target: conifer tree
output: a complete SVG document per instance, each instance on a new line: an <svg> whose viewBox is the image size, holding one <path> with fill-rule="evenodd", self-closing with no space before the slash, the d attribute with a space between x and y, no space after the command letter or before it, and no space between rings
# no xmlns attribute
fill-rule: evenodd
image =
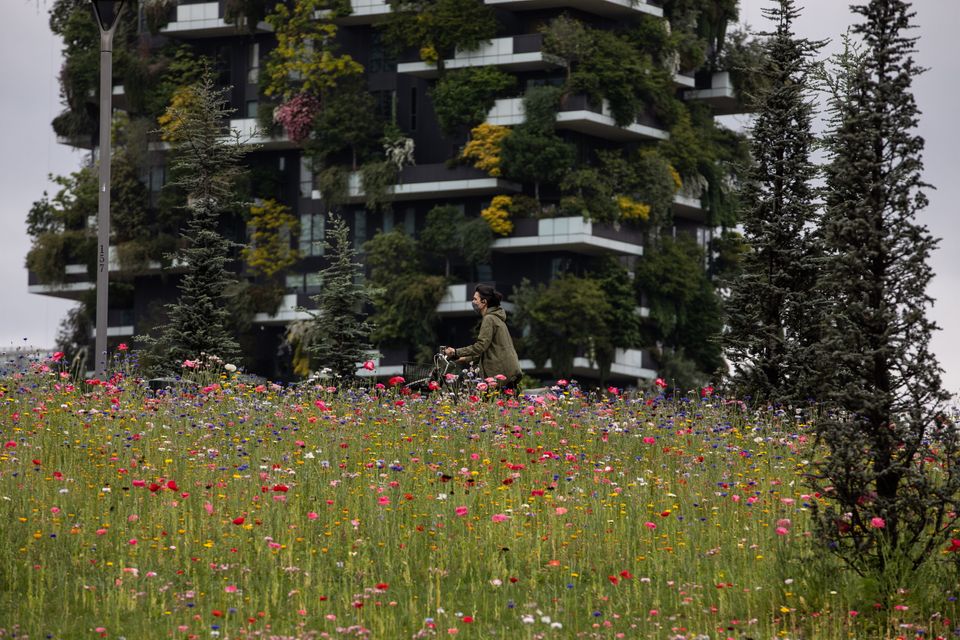
<svg viewBox="0 0 960 640"><path fill-rule="evenodd" d="M349 228L341 216L333 214L331 218L330 233L333 239L325 242L330 264L320 272L322 283L321 292L311 298L317 305L318 313L313 313L309 332L310 338L308 350L320 367L329 369L342 380L348 381L354 378L358 369L358 364L366 359L372 350L370 343L371 325L367 322L364 307L370 300L368 289L360 280L362 276L362 266L356 261L355 252L349 237Z"/></svg>
<svg viewBox="0 0 960 640"><path fill-rule="evenodd" d="M188 89L189 98L182 101L181 105L168 107L165 132L172 145L171 153L174 184L186 192L190 217L183 235L186 245L174 257L185 270L179 285L179 296L176 302L167 306L168 322L159 328L157 337L152 342L150 359L162 370L178 371L183 360L199 358L203 353L228 360L239 356L239 346L231 331L231 318L226 304L225 293L236 278L226 269L238 245L223 236L218 229L219 220L238 204L236 181L239 161L246 150L236 134L232 138L223 136L223 125L231 112L226 106L226 89L215 88L213 74L208 71L199 82Z"/></svg>
<svg viewBox="0 0 960 640"><path fill-rule="evenodd" d="M748 250L742 258L742 271L730 284L730 294L726 301L727 331L724 338L740 393L761 401L802 400L810 396L807 351L816 332L810 305L815 275L816 243L813 239L817 205L812 183L817 171L810 157L815 141L810 129L813 109L808 92L811 60L823 43L797 37L792 26L800 11L792 0L778 0L774 7L762 10L775 29L766 35L759 77L760 94L751 97L757 107L751 133L751 150L754 161L741 192L743 231Z"/></svg>
<svg viewBox="0 0 960 640"><path fill-rule="evenodd" d="M830 452L818 466L815 483L828 499L817 508L817 530L826 543L859 571L881 577L880 587L900 586L904 572L921 566L956 524L960 491L960 453L957 430L937 413L944 399L938 363L929 349L935 325L925 315L932 301L926 290L932 275L928 260L938 241L915 218L927 204L921 175L924 140L915 134L919 113L910 87L922 70L912 60L917 38L908 36L914 14L903 0L876 0L852 8L864 20L852 30L863 41L863 54L855 66L840 71L845 74L831 104L832 128L827 139L825 210L822 225L825 254L820 290L826 308L817 358L824 384L823 396L835 409L817 424L818 434Z"/></svg>

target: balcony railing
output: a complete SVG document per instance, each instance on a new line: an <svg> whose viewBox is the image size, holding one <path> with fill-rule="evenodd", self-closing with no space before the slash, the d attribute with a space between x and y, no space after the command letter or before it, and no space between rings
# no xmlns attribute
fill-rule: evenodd
<svg viewBox="0 0 960 640"><path fill-rule="evenodd" d="M175 18L159 31L162 35L174 37L186 37L203 38L234 34L244 28L227 22L224 18L226 0L220 0L207 2L182 3L176 7L176 13ZM257 24L257 31L273 31L265 21Z"/></svg>
<svg viewBox="0 0 960 640"><path fill-rule="evenodd" d="M458 166L451 168L442 163L403 167L401 171L397 184L390 186L387 191L388 198L395 201L428 199L432 197L441 198L487 195L520 191L520 185L502 179L489 176L486 172L467 166ZM348 179L348 198L350 202L362 202L365 196L359 172L352 172Z"/></svg>
<svg viewBox="0 0 960 640"><path fill-rule="evenodd" d="M542 51L543 34L535 33L493 39L472 51L457 51L453 58L444 60L445 69L455 69L484 66L496 66L509 71L523 71L552 68L558 65L549 61ZM398 73L405 73L427 78L435 77L438 73L437 65L422 61L400 62L397 68Z"/></svg>
<svg viewBox="0 0 960 640"><path fill-rule="evenodd" d="M340 16L335 19L336 23L344 25L356 25L371 24L380 21L391 13L390 3L385 0L351 0L351 13L346 16Z"/></svg>
<svg viewBox="0 0 960 640"><path fill-rule="evenodd" d="M239 134L240 141L246 144L255 145L265 150L292 149L299 146L289 139L283 131L279 136L265 135L261 128L259 127L257 118L239 118L230 120L230 131Z"/></svg>
<svg viewBox="0 0 960 640"><path fill-rule="evenodd" d="M597 15L611 18L635 16L641 14L647 14L659 17L663 16L663 9L652 2L641 0L484 0L485 4L495 7L517 11L562 8L570 8Z"/></svg>
<svg viewBox="0 0 960 640"><path fill-rule="evenodd" d="M591 255L610 253L639 256L643 255L644 235L642 231L624 226L615 227L611 224L597 223L578 217L561 217L538 219L514 219L514 231L509 237L496 239L491 248L496 251L515 253L537 251L562 250Z"/></svg>
<svg viewBox="0 0 960 640"><path fill-rule="evenodd" d="M570 130L610 140L622 141L639 140L666 140L670 134L661 128L652 116L643 116L631 124L624 126L617 125L610 111L609 103L606 99L598 106L590 103L586 96L577 95L566 98L556 116L556 128ZM522 98L498 99L486 118L488 123L496 125L509 126L519 125L525 121L525 116Z"/></svg>
<svg viewBox="0 0 960 640"><path fill-rule="evenodd" d="M704 102L711 106L715 115L727 115L745 112L744 106L737 97L730 76L729 72L717 72L707 76L705 82L698 82L696 88L687 90L683 92L684 99Z"/></svg>

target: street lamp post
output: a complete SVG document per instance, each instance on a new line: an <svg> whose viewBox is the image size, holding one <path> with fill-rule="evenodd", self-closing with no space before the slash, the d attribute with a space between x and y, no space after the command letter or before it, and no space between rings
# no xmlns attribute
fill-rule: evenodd
<svg viewBox="0 0 960 640"><path fill-rule="evenodd" d="M112 90L112 58L113 38L125 0L91 0L101 37L100 56L99 187L97 226L98 247L97 252L95 353L96 351L96 377L103 379L107 368L108 292L109 280L109 263L111 158Z"/></svg>

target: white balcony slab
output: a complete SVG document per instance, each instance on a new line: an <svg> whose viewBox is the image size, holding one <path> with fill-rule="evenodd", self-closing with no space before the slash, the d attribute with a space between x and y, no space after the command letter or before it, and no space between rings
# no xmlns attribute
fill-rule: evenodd
<svg viewBox="0 0 960 640"><path fill-rule="evenodd" d="M549 68L557 66L554 62L549 61L542 51L522 52L515 52L516 37L496 38L471 51L456 51L454 58L444 60L444 66L448 70L485 66L496 66L507 71L525 71ZM426 78L432 78L438 75L437 65L422 61L399 63L397 69L398 73L404 73Z"/></svg>
<svg viewBox="0 0 960 640"><path fill-rule="evenodd" d="M692 100L704 102L711 106L715 115L731 115L745 112L745 108L738 99L728 72L717 72L712 75L710 88L698 89L691 89L684 91L683 96L685 100Z"/></svg>
<svg viewBox="0 0 960 640"><path fill-rule="evenodd" d="M646 14L658 17L663 17L663 9L641 0L637 1L631 0L484 0L485 4L493 7L518 11L561 8L575 9L596 15L608 17L625 17Z"/></svg>
<svg viewBox="0 0 960 640"><path fill-rule="evenodd" d="M511 192L518 192L522 189L519 184L493 177L481 178L420 182L401 183L390 186L387 190L388 199L395 201L416 200L431 197L462 197L478 195L487 195ZM365 196L359 172L352 172L348 178L348 201L355 203L362 202Z"/></svg>
<svg viewBox="0 0 960 640"><path fill-rule="evenodd" d="M675 194L673 202L673 210L676 215L685 218L700 221L705 220L706 213L702 206L700 199L680 194Z"/></svg>
<svg viewBox="0 0 960 640"><path fill-rule="evenodd" d="M472 298L472 291L468 292L466 284L455 284L447 287L447 291L439 303L436 309L438 315L447 317L462 316L470 316L476 314L473 310L471 302ZM514 307L513 303L504 301L501 306L509 313L513 311Z"/></svg>
<svg viewBox="0 0 960 640"><path fill-rule="evenodd" d="M268 150L291 149L298 148L298 145L289 139L285 133L282 133L278 136L273 136L265 135L258 125L258 120L255 118L239 118L230 120L230 125L231 133L236 132L239 136L240 142L245 144L254 145L264 150Z"/></svg>
<svg viewBox="0 0 960 640"><path fill-rule="evenodd" d="M259 325L285 325L295 321L303 320L307 320L312 317L308 312L301 309L298 303L296 294L288 294L283 296L282 300L276 312L271 314L261 312L254 315L251 323Z"/></svg>
<svg viewBox="0 0 960 640"><path fill-rule="evenodd" d="M73 300L82 300L86 292L95 290L95 284L91 281L85 281L81 282L42 284L28 285L28 293Z"/></svg>
<svg viewBox="0 0 960 640"><path fill-rule="evenodd" d="M515 236L496 239L491 246L492 250L508 253L517 253L550 250L565 250L587 254L617 253L623 255L643 256L643 244L597 236L594 232L594 223L581 217L562 217L538 220L538 234L529 236Z"/></svg>
<svg viewBox="0 0 960 640"><path fill-rule="evenodd" d="M219 14L219 1L178 5L176 13L176 18L160 30L161 34L173 37L187 37L204 38L235 34L244 30L244 27L226 22ZM255 30L265 32L272 31L272 27L264 22L260 22Z"/></svg>
<svg viewBox="0 0 960 640"><path fill-rule="evenodd" d="M654 380L658 376L656 371L643 366L643 351L635 349L616 349L614 359L610 371L610 376L614 378L638 380ZM587 357L575 357L573 363L573 377L580 376L596 377L599 373L599 368L596 363L592 363ZM520 363L521 368L527 373L551 373L552 363L548 359L542 369L536 367L532 360L522 359Z"/></svg>
<svg viewBox="0 0 960 640"><path fill-rule="evenodd" d="M610 112L609 102L604 99L600 113L588 109L562 110L557 113L555 126L559 129L571 130L605 139L619 141L642 140L665 140L669 138L669 133L661 129L637 122L624 126L618 125ZM522 124L525 120L522 98L497 99L487 118L487 122L494 125L511 126Z"/></svg>

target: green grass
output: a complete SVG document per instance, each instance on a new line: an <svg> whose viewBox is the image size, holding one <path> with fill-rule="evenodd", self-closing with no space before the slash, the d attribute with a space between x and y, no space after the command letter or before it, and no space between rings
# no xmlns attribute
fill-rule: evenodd
<svg viewBox="0 0 960 640"><path fill-rule="evenodd" d="M402 397L393 392L258 389L234 379L206 393L154 400L132 379L99 386L76 384L38 367L4 379L0 408L0 546L0 634L40 638L321 638L325 637L624 638L945 638L960 635L956 554L939 553L882 607L876 587L846 569L811 536L805 473L815 454L809 427L775 415L746 413L741 405L714 400L590 400L568 390L544 402L487 399L457 404L440 397Z"/></svg>

